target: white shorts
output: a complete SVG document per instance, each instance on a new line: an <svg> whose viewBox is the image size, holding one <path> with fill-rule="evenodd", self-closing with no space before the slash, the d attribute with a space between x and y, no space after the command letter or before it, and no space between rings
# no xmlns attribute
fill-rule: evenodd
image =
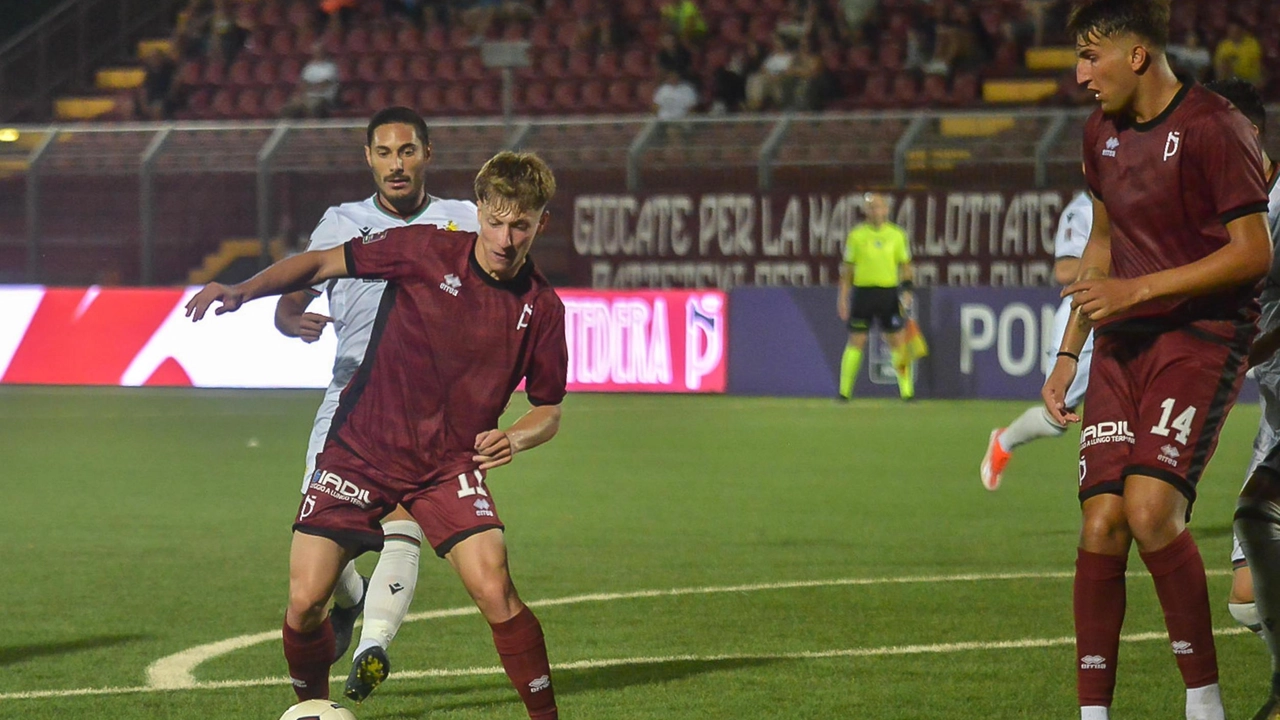
<svg viewBox="0 0 1280 720"><path fill-rule="evenodd" d="M1094 344L1094 335L1090 332L1079 355L1076 376L1067 393L1065 404L1067 408L1076 408L1082 402L1087 388ZM1066 329L1071 311L1071 298L1065 298L1055 313L1053 329L1053 344L1046 352L1046 362L1044 367L1052 369L1056 361L1056 356Z"/></svg>
<svg viewBox="0 0 1280 720"><path fill-rule="evenodd" d="M1259 387L1261 417L1258 431L1253 444L1253 452L1245 478L1246 483L1256 469L1264 465L1280 475L1280 449L1276 446L1280 438L1280 353L1255 367L1251 372ZM1280 297L1276 297L1277 290L1270 289L1263 294L1263 309L1259 324L1260 333L1269 331L1280 326ZM1244 555L1238 539L1233 535L1233 546L1231 559L1234 566L1246 565Z"/></svg>
<svg viewBox="0 0 1280 720"><path fill-rule="evenodd" d="M317 412L309 440L305 462L305 471L302 481L301 492L305 494L309 486L311 477L315 468L315 458L322 450L328 434L332 420L338 406L340 394L345 387L347 380L340 382L334 381L330 383L326 390L324 398Z"/></svg>

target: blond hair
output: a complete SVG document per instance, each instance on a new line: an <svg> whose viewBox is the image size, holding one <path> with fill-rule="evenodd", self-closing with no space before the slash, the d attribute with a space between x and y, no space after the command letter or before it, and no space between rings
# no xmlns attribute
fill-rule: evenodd
<svg viewBox="0 0 1280 720"><path fill-rule="evenodd" d="M536 153L520 153L505 151L494 156L483 165L474 181L474 189L477 202L483 204L494 204L503 209L514 209L520 214L533 210L542 210L554 196L556 189L555 177L549 166Z"/></svg>

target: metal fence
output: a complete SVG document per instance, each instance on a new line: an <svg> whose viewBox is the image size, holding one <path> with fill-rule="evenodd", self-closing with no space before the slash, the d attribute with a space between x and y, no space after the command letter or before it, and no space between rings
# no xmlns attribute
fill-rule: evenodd
<svg viewBox="0 0 1280 720"><path fill-rule="evenodd" d="M1080 139L1087 108L1019 111L834 113L701 117L665 124L648 117L500 119L460 119L432 123L433 172L468 178L492 153L504 149L535 149L557 170L564 195L594 193L598 182L613 183L612 190L634 192L673 187L689 190L730 184L748 192L803 187L813 177L837 178L850 189L871 187L990 188L1079 186ZM317 122L132 124L17 127L0 135L0 185L0 237L0 246L25 245L21 280L48 281L41 267L51 222L59 224L58 238L102 232L94 223L106 210L91 210L95 196L120 190L111 212L136 200L136 208L110 221L123 239L119 247L136 254L136 271L126 281L147 284L174 280L156 275L156 252L175 231L158 229L159 193L179 183L227 175L215 192L200 185L182 195L187 229L215 222L233 206L249 232L265 242L279 233L281 215L318 216L321 208L296 208L297 185L340 174L364 182L364 123L348 121ZM86 216L67 230L67 214L79 211ZM68 187L78 196L69 204L62 195ZM9 267L5 278L13 280L20 270Z"/></svg>

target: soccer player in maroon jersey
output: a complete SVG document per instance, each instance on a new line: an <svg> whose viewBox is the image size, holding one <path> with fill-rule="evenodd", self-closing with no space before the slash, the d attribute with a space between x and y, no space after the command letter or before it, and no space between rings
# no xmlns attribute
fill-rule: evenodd
<svg viewBox="0 0 1280 720"><path fill-rule="evenodd" d="M233 311L250 299L300 290L331 278L357 277L389 280L363 363L343 392L315 473L296 516L290 562L290 596L283 629L284 651L299 699L326 698L335 642L325 609L341 568L357 554L383 546L379 520L399 504L413 514L436 553L450 562L490 626L504 668L534 720L555 719L557 712L542 628L531 610L521 602L508 572L506 550L496 505L484 482L487 470L509 463L515 455L550 440L558 430L568 373L563 304L527 254L549 218L544 209L556 190L552 172L537 155L503 152L488 161L474 180L480 227L479 235L419 225L388 229L328 250L307 252L278 262L240 285L208 284L187 304L187 313L197 322L216 301L216 314ZM523 379L532 409L504 431L496 426L514 390Z"/></svg>
<svg viewBox="0 0 1280 720"><path fill-rule="evenodd" d="M1074 584L1078 696L1083 720L1108 719L1115 684L1117 655L1124 612L1127 557L1134 541L1156 586L1176 660L1187 689L1186 718L1216 720L1223 717L1203 560L1186 526L1197 483L1216 446L1220 429L1238 393L1258 311L1255 284L1270 268L1271 250L1266 220L1267 194L1259 145L1249 121L1220 96L1175 77L1166 58L1169 12L1168 0L1093 0L1074 9L1067 28L1077 42L1077 80L1095 95L1101 106L1086 123L1083 148L1086 179L1094 198L1094 221L1077 281L1064 289L1075 307L1053 371L1041 391L1048 410L1057 422L1080 420L1064 407L1064 395L1076 372L1075 359L1091 326L1095 334L1095 350L1081 433L1080 486L1083 519Z"/></svg>

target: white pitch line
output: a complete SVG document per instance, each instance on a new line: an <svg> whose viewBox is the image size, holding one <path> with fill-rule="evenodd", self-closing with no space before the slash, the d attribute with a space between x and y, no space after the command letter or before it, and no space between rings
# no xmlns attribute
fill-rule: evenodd
<svg viewBox="0 0 1280 720"><path fill-rule="evenodd" d="M551 665L555 671L578 670L640 665L653 665L678 662L709 662L798 660L944 654L977 651L1049 648L1074 645L1075 638L1068 636L1053 638L1028 638L1004 641L975 641L934 644L904 645L766 654L732 654L649 656L581 660ZM0 701L10 700L129 694L186 690L222 689L290 685L289 678L274 677L256 679L201 682L182 688L163 688L146 686L37 691L0 694ZM504 669L498 666L451 669L437 669L396 672L396 680L495 675L503 675ZM1123 635L1120 640L1129 643L1168 639L1167 632L1145 632ZM1215 636L1239 635L1250 632L1243 626L1215 629ZM331 676L331 682L342 682L346 676Z"/></svg>
<svg viewBox="0 0 1280 720"><path fill-rule="evenodd" d="M1073 576L1072 572L1050 572L997 573L866 578L850 578L665 589L614 593L597 593L539 600L527 603L535 608L594 602L707 594L749 592L824 587L1019 580L1032 579L1065 579ZM198 646L157 660L146 669L147 686L159 689L179 689L199 686L193 672L200 664L219 656L279 638L279 630L238 637ZM477 608L470 606L413 613L405 617L405 622L477 614ZM1228 570L1209 570L1208 575L1230 574Z"/></svg>

